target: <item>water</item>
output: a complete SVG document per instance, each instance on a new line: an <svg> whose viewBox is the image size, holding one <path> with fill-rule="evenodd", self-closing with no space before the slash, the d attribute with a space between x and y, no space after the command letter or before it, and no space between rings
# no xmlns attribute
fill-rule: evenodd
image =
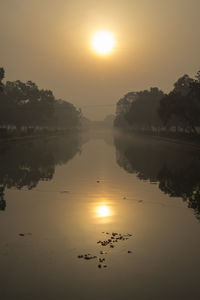
<svg viewBox="0 0 200 300"><path fill-rule="evenodd" d="M17 142L1 146L0 167L0 208L0 276L1 288L0 295L2 300L13 299L29 300L100 299L112 300L151 299L186 299L199 300L200 250L199 195L200 191L200 156L197 149L150 138L115 136L100 133L92 136L48 138ZM101 246L98 242L109 238L113 232L132 235L129 239L115 243L113 248ZM89 253L105 259L106 268L99 269L97 259L85 260L76 256ZM103 249L107 254L99 254Z"/></svg>

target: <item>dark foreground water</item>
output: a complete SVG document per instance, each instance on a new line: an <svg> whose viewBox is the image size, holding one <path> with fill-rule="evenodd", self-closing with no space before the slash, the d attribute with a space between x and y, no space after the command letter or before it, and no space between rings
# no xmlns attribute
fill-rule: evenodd
<svg viewBox="0 0 200 300"><path fill-rule="evenodd" d="M184 146L148 138L114 136L100 133L91 137L69 137L51 138L1 145L0 168L0 300L43 300L96 300L119 300L145 299L172 300L179 299L196 300L200 299L200 165L200 151Z"/></svg>

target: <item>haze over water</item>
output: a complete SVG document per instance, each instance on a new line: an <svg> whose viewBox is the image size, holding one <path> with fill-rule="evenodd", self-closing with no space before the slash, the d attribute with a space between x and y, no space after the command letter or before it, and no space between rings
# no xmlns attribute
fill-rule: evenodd
<svg viewBox="0 0 200 300"><path fill-rule="evenodd" d="M0 300L199 300L200 268L200 69L199 63L200 43L200 0L56 0L0 0L0 229Z"/></svg>
<svg viewBox="0 0 200 300"><path fill-rule="evenodd" d="M100 132L83 136L63 137L29 140L1 145L1 157L0 184L6 186L5 190L1 190L0 235L0 265L1 299L11 299L33 300L38 299L52 300L57 299L128 299L199 299L200 257L200 232L199 221L200 211L198 205L199 177L200 167L199 153L190 147L151 138L121 136L106 132ZM106 239L106 233L132 234L130 239L115 243L115 247L102 246L96 242ZM104 258L107 268L99 269L97 259L86 260L77 258L80 255L89 253ZM100 251L104 251L108 253L100 256Z"/></svg>

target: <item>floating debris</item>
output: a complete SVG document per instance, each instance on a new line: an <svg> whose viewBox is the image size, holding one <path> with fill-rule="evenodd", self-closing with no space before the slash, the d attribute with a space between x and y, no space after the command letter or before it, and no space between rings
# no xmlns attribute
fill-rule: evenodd
<svg viewBox="0 0 200 300"><path fill-rule="evenodd" d="M18 235L22 237L28 236L32 236L32 233L28 232L29 233L19 233Z"/></svg>
<svg viewBox="0 0 200 300"><path fill-rule="evenodd" d="M111 234L108 232L102 232L103 234L110 235L110 237L109 238L105 240L101 240L97 241L97 244L104 247L109 246L112 250L115 246L114 247L113 243L116 243L128 240L131 236L132 238L132 234L128 233L124 234L121 234L116 232L112 232ZM98 268L107 268L107 266L106 264L102 264L106 261L106 258L104 257L99 257L95 255L89 253L87 254L82 254L77 256L79 259L90 260L96 259L98 263ZM103 255L107 254L107 252L102 250L99 252L102 256ZM132 253L131 249L126 252L128 253Z"/></svg>
<svg viewBox="0 0 200 300"><path fill-rule="evenodd" d="M100 181L98 180L95 182L100 183Z"/></svg>
<svg viewBox="0 0 200 300"><path fill-rule="evenodd" d="M60 191L61 194L71 193L69 191Z"/></svg>
<svg viewBox="0 0 200 300"><path fill-rule="evenodd" d="M100 251L100 253L101 255L106 254L108 253L104 251Z"/></svg>
<svg viewBox="0 0 200 300"><path fill-rule="evenodd" d="M103 246L107 246L110 242L107 240L105 241L100 241L100 244Z"/></svg>
<svg viewBox="0 0 200 300"><path fill-rule="evenodd" d="M83 254L85 255L80 255L76 256L80 259L82 258L86 260L96 259L97 257L97 256L89 254Z"/></svg>
<svg viewBox="0 0 200 300"><path fill-rule="evenodd" d="M114 232L113 231L112 236L115 236L119 234Z"/></svg>
<svg viewBox="0 0 200 300"><path fill-rule="evenodd" d="M96 259L97 257L98 256L93 256L89 254L85 254L87 255L84 255L84 259L87 260Z"/></svg>
<svg viewBox="0 0 200 300"><path fill-rule="evenodd" d="M105 260L105 258L99 258L99 262L104 262Z"/></svg>
<svg viewBox="0 0 200 300"><path fill-rule="evenodd" d="M131 237L133 235L128 233L123 236L125 237Z"/></svg>

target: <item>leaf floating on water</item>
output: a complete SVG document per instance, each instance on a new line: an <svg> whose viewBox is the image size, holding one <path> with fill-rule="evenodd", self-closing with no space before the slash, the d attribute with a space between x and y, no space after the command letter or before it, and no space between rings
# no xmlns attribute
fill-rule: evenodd
<svg viewBox="0 0 200 300"><path fill-rule="evenodd" d="M119 234L114 232L113 231L112 236L116 237L115 236Z"/></svg>
<svg viewBox="0 0 200 300"><path fill-rule="evenodd" d="M33 234L31 233L19 233L18 235L22 237L27 236L27 235L30 236Z"/></svg>
<svg viewBox="0 0 200 300"><path fill-rule="evenodd" d="M108 253L104 251L100 251L100 254L104 255L102 254L106 254Z"/></svg>
<svg viewBox="0 0 200 300"><path fill-rule="evenodd" d="M60 191L61 194L65 194L70 193L69 191Z"/></svg>
<svg viewBox="0 0 200 300"><path fill-rule="evenodd" d="M104 262L105 260L105 258L99 258L99 262Z"/></svg>
<svg viewBox="0 0 200 300"><path fill-rule="evenodd" d="M127 240L133 235L129 233L123 234L121 234L116 232L112 232L110 238L106 239L108 240L100 241L102 240L97 241L97 244L100 244L100 246L104 246L105 247L109 245L111 249L115 247L113 244L114 243L118 243L118 242ZM88 254L80 255L78 255L78 258L83 258L84 260L88 260L97 259L98 263L99 261L98 268L107 268L107 265L101 263L105 262L105 258L99 257L95 256L97 255L91 255L89 252ZM100 251L100 253L101 255L106 254L108 253L104 251ZM109 233L107 232L101 232L107 235L109 235ZM128 249L127 253L132 253L132 251Z"/></svg>

